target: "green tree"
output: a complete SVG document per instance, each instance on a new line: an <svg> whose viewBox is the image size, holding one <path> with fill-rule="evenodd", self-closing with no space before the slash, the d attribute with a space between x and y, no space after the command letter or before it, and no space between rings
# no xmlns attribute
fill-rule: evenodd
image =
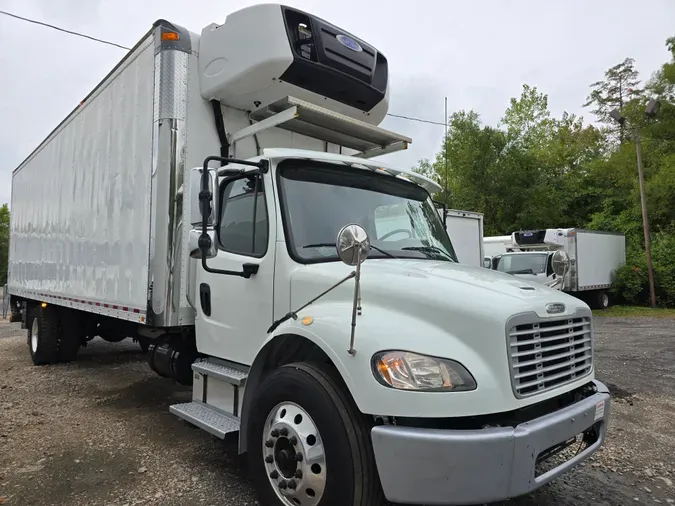
<svg viewBox="0 0 675 506"><path fill-rule="evenodd" d="M651 95L656 96L671 103L675 102L675 37L671 37L666 40L666 47L671 55L671 61L664 64L652 77L649 81L646 88Z"/></svg>
<svg viewBox="0 0 675 506"><path fill-rule="evenodd" d="M634 68L634 58L626 58L624 61L612 67L605 72L604 80L596 82L591 85L591 91L583 107L593 107L591 112L597 116L600 121L608 125L610 132L618 132L619 143L623 143L626 137L625 126L617 124L614 119L610 117L610 112L616 108L623 114L625 105L641 94L639 72Z"/></svg>
<svg viewBox="0 0 675 506"><path fill-rule="evenodd" d="M0 205L0 285L4 285L7 280L8 259L9 249L10 214L8 204Z"/></svg>

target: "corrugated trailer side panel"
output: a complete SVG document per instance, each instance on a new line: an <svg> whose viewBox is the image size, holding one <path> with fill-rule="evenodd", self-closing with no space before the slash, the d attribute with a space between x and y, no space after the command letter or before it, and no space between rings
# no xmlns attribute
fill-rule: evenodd
<svg viewBox="0 0 675 506"><path fill-rule="evenodd" d="M150 212L153 133L154 64L154 36L150 33L73 114L65 120L13 174L9 283L9 293L136 321L145 321L148 293L148 270L150 239Z"/></svg>

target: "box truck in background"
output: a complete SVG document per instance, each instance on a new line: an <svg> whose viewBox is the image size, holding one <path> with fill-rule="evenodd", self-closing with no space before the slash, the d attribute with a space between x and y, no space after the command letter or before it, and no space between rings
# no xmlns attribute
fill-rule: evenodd
<svg viewBox="0 0 675 506"><path fill-rule="evenodd" d="M483 214L479 213L466 211L450 209L446 211L445 226L451 241L459 262L467 265L484 266L483 243Z"/></svg>
<svg viewBox="0 0 675 506"><path fill-rule="evenodd" d="M483 248L485 257L489 257L491 258L497 255L512 251L517 247L513 242L512 236L492 236L483 238Z"/></svg>
<svg viewBox="0 0 675 506"><path fill-rule="evenodd" d="M616 269L626 262L626 249L625 234L619 233L569 228L514 232L512 236L514 244L518 245L518 251L499 255L493 259L493 265L497 270L508 273L562 290L582 299L598 310L606 308L611 304L610 291ZM562 263L561 268L562 275L555 273L557 263Z"/></svg>
<svg viewBox="0 0 675 506"><path fill-rule="evenodd" d="M383 500L412 504L466 504L492 502L527 493L580 464L603 444L609 413L609 390L595 378L592 316L587 304L556 290L525 285L512 276L455 262L452 244L429 195L441 189L430 179L372 158L407 147L410 138L378 127L389 107L389 63L384 54L367 42L311 14L273 3L241 9L196 34L168 21L158 21L113 70L13 173L9 290L27 331L28 352L36 365L76 360L79 348L96 335L113 342L132 336L145 342L149 364L158 374L193 387L192 401L171 406L171 412L218 437L236 433L261 501L265 506L376 506ZM392 230L391 216L406 217ZM559 459L566 446L573 452Z"/></svg>

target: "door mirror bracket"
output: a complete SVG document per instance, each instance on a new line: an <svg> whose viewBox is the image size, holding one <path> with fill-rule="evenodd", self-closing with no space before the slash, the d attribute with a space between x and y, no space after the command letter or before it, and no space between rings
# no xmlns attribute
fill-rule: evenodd
<svg viewBox="0 0 675 506"><path fill-rule="evenodd" d="M199 201L199 207L201 214L201 233L197 241L197 245L201 253L201 260L202 268L208 273L238 276L248 279L258 272L259 265L255 264L244 264L241 271L234 271L219 269L215 269L208 266L207 259L213 246L213 240L209 234L208 225L209 218L212 214L211 206L213 199L213 193L209 188L209 163L212 161L219 161L224 166L232 163L258 168L257 175L265 174L269 169L269 165L266 159L255 162L217 156L210 156L204 159L202 170L200 190L198 195Z"/></svg>

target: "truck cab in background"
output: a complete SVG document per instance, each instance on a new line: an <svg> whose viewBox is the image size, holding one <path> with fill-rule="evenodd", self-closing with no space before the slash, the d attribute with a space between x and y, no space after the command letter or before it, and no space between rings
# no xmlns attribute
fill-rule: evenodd
<svg viewBox="0 0 675 506"><path fill-rule="evenodd" d="M410 138L378 127L389 107L388 59L369 43L315 16L282 5L266 4L243 8L198 34L160 20L117 67L14 173L9 291L21 307L30 355L36 365L74 360L81 345L96 335L112 341L134 336L148 342L148 363L158 374L192 387L191 398L170 407L172 413L220 438L236 433L261 501L266 506L378 506L384 501L409 504L482 504L528 493L577 466L603 445L611 402L607 387L595 379L592 314L586 303L559 291L492 270L457 262L456 251L430 196L441 188L432 180L373 157L407 148Z"/></svg>
<svg viewBox="0 0 675 506"><path fill-rule="evenodd" d="M496 255L492 260L492 266L496 270L517 276L522 279L545 285L571 294L587 302L595 309L604 309L610 306L610 291L616 269L625 263L625 235L620 233L569 228L514 232L511 237L512 251Z"/></svg>

